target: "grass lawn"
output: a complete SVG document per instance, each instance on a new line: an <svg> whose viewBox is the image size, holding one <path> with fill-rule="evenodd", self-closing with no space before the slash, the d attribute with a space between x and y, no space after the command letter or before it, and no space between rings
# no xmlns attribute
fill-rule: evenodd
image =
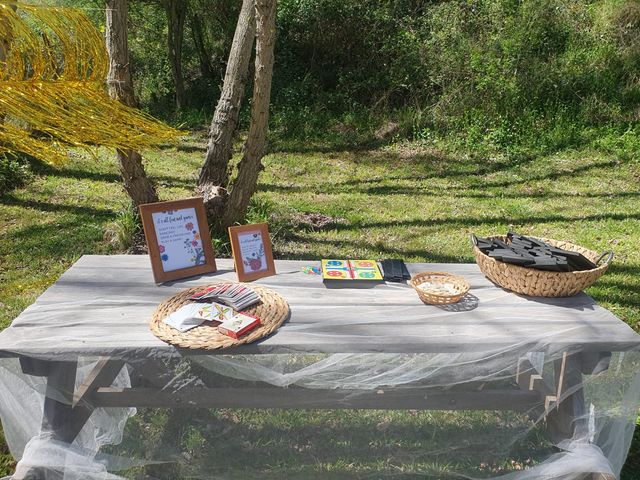
<svg viewBox="0 0 640 480"><path fill-rule="evenodd" d="M515 229L522 233L569 240L599 251L614 249L616 256L612 268L588 293L640 332L640 164L593 150L570 150L517 162L449 153L413 144L400 144L368 150L288 150L269 154L250 215L252 219L270 218L276 255L280 258L364 257L380 258L401 257L408 261L473 262L468 233L487 235ZM127 203L111 153L104 151L96 158L76 153L63 168L40 167L30 185L0 196L0 328L4 328L83 253L115 253L119 249L105 240L105 231ZM147 153L148 171L157 182L164 200L191 195L203 153L204 139L192 136L182 147ZM640 438L637 434L623 479L640 479ZM12 463L0 436L0 475L10 474ZM322 228L309 221L309 213L320 213L333 219ZM218 243L219 251L228 247L222 242Z"/></svg>

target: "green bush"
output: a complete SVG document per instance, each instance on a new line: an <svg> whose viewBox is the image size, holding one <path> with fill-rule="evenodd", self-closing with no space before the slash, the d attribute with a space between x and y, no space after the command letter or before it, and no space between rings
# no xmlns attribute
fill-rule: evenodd
<svg viewBox="0 0 640 480"><path fill-rule="evenodd" d="M369 111L369 132L391 116L407 127L400 130L420 141L431 134L463 136L467 147L484 145L491 148L512 150L525 145L547 150L575 145L586 140L582 130L617 126L623 129L637 120L640 104L640 85L636 79L640 58L640 8L636 2L539 0L524 2L509 0L460 0L440 2L396 1L281 0L279 9L279 31L273 108L279 132L308 139L310 130L326 135L333 122L351 112L364 119L363 110Z"/></svg>
<svg viewBox="0 0 640 480"><path fill-rule="evenodd" d="M420 0L282 0L278 1L276 57L272 94L272 138L283 143L321 141L345 145L371 140L376 129L390 120L402 125L397 135L419 140L447 135L475 148L497 149L511 155L531 146L545 150L589 142L596 130L625 132L640 119L640 4L634 0L451 0L435 2ZM167 52L167 18L161 2L130 2L130 44L136 88L144 108L172 122L191 127L206 126L219 94L239 8L237 0L190 0L184 34L183 69L192 112L173 112L173 87ZM204 28L203 39L211 70L206 76L201 66L202 54L195 46L193 16L198 15ZM63 0L67 4L89 7L91 0ZM96 22L105 22L101 10L89 9ZM248 106L246 101L241 116L241 129L247 125Z"/></svg>
<svg viewBox="0 0 640 480"><path fill-rule="evenodd" d="M30 171L27 165L15 158L8 156L4 156L0 155L0 194L4 193L24 185L31 177Z"/></svg>
<svg viewBox="0 0 640 480"><path fill-rule="evenodd" d="M134 247L138 247L137 243L140 244L144 243L141 220L137 209L136 209L130 203L117 212L115 220L109 224L105 230L104 236L106 240L123 251L127 251Z"/></svg>

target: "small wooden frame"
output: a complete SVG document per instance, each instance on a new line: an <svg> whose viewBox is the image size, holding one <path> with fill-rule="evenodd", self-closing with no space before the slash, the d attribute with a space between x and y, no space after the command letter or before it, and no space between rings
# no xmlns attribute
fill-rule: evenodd
<svg viewBox="0 0 640 480"><path fill-rule="evenodd" d="M140 205L139 207L153 271L155 283L161 283L173 280L216 271L215 255L212 247L210 235L202 198L198 197L188 199Z"/></svg>
<svg viewBox="0 0 640 480"><path fill-rule="evenodd" d="M267 223L229 227L229 234L231 242L235 268L239 281L251 281L260 278L276 274L270 238Z"/></svg>

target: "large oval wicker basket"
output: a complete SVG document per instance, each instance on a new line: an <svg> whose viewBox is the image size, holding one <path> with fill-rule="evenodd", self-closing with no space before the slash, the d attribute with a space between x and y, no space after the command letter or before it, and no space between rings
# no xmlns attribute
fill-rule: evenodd
<svg viewBox="0 0 640 480"><path fill-rule="evenodd" d="M551 297L564 297L574 295L593 284L607 269L614 255L610 252L608 258L594 269L582 271L568 272L557 272L537 270L499 261L486 255L474 243L474 254L478 265L485 276L498 285L514 292L530 296ZM597 253L572 243L543 238L538 238L556 247L571 251L577 251L596 264L604 257ZM488 237L506 241L506 236Z"/></svg>

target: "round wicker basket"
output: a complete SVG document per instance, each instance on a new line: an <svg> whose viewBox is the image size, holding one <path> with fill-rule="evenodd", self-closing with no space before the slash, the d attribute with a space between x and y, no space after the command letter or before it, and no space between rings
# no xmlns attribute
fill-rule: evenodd
<svg viewBox="0 0 640 480"><path fill-rule="evenodd" d="M470 289L470 285L463 277L443 272L422 272L413 276L410 282L411 286L415 289L419 297L424 303L434 305L445 305L458 302Z"/></svg>
<svg viewBox="0 0 640 480"><path fill-rule="evenodd" d="M593 284L607 269L613 257L613 253L608 251L608 258L596 268L591 270L568 272L557 272L537 270L503 262L490 257L480 251L474 241L474 253L478 266L485 276L498 285L508 290L529 296L552 297L564 297L574 295ZM593 262L597 264L604 256L580 246L567 242L543 238L537 238L561 249L579 252ZM489 238L494 238L507 242L507 236L494 236Z"/></svg>
<svg viewBox="0 0 640 480"><path fill-rule="evenodd" d="M237 340L218 332L218 328L207 323L185 332L181 332L164 323L163 319L184 305L195 302L188 297L210 285L188 288L169 298L160 304L153 314L149 326L152 333L162 340L175 346L190 349L213 350L227 348L256 341L270 334L279 328L284 321L289 318L290 312L289 306L285 299L274 291L259 285L251 285L252 289L262 298L260 303L245 310L245 312L259 317L262 324ZM235 283L233 282L219 282L223 283Z"/></svg>

